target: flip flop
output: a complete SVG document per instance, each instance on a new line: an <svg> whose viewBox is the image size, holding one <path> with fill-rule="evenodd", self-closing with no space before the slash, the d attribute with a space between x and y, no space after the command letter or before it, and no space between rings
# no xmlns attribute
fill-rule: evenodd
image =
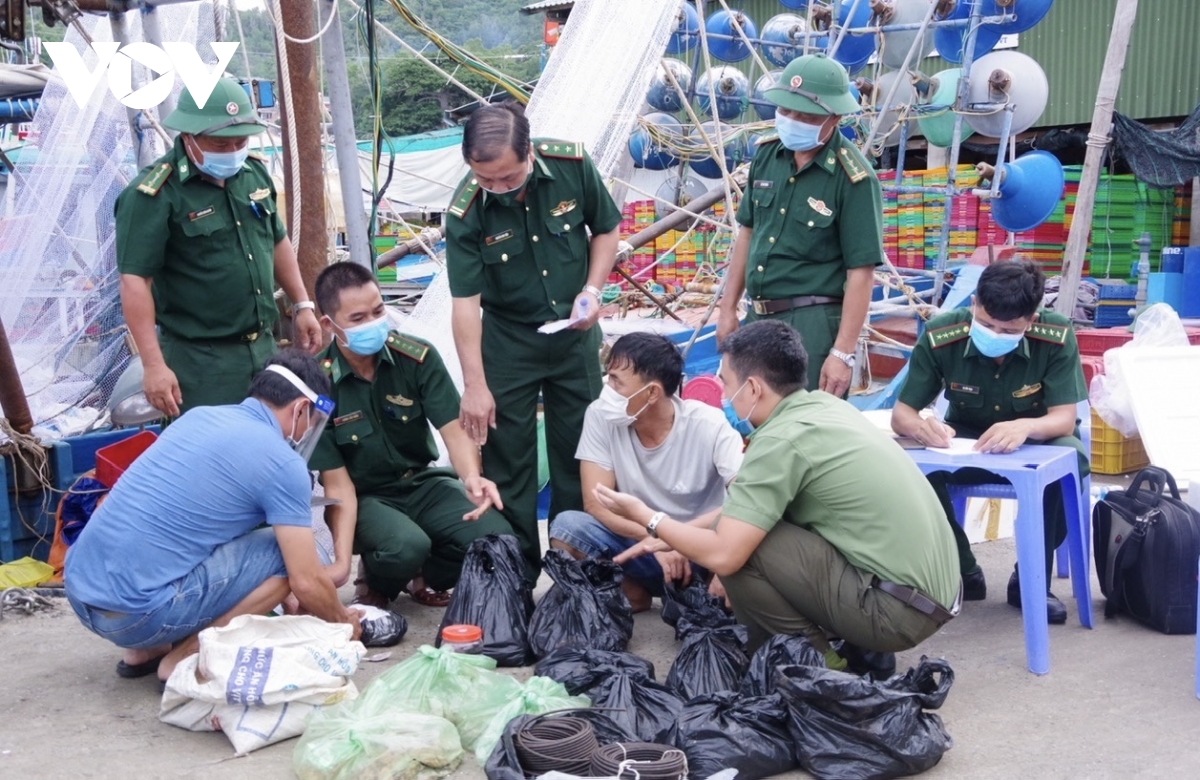
<svg viewBox="0 0 1200 780"><path fill-rule="evenodd" d="M439 608L445 608L450 603L451 597L450 591L435 591L428 587L416 591L410 590L407 591L414 601L424 606Z"/></svg>
<svg viewBox="0 0 1200 780"><path fill-rule="evenodd" d="M163 656L160 656L140 664L130 665L123 661L119 661L116 667L116 672L120 678L133 679L144 677L157 672Z"/></svg>

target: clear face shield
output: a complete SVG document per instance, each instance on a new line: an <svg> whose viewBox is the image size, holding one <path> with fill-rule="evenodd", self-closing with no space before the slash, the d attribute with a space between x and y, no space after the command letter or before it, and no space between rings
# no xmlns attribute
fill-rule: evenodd
<svg viewBox="0 0 1200 780"><path fill-rule="evenodd" d="M317 394L293 372L278 364L267 366L266 370L271 371L285 378L312 403L308 428L299 440L293 440L289 433L289 441L296 452L307 463L319 440L334 409L334 402L328 397Z"/></svg>

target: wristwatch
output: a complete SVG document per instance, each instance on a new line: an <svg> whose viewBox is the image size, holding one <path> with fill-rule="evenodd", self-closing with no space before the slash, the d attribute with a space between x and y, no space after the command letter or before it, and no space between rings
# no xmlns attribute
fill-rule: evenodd
<svg viewBox="0 0 1200 780"><path fill-rule="evenodd" d="M653 538L658 538L657 530L656 530L661 521L667 517L666 513L660 511L653 514L646 527L646 530L649 536Z"/></svg>
<svg viewBox="0 0 1200 780"><path fill-rule="evenodd" d="M830 354L843 362L850 368L854 368L856 361L856 355L852 353L843 352L835 348L830 348Z"/></svg>
<svg viewBox="0 0 1200 780"><path fill-rule="evenodd" d="M315 311L316 306L313 301L301 301L293 304L294 311L298 312L306 309Z"/></svg>
<svg viewBox="0 0 1200 780"><path fill-rule="evenodd" d="M596 297L597 301L601 301L601 290L594 286L589 284L583 287L583 291L591 294Z"/></svg>

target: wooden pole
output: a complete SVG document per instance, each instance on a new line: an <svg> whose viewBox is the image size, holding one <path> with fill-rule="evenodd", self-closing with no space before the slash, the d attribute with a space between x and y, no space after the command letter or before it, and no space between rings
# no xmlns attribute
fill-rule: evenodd
<svg viewBox="0 0 1200 780"><path fill-rule="evenodd" d="M1063 259L1061 285L1055 308L1058 313L1071 318L1074 312L1082 270L1088 244L1095 199L1104 152L1108 144L1112 125L1112 115L1119 88L1132 30L1137 14L1138 0L1118 0L1103 69L1095 103L1094 111L1073 219Z"/></svg>
<svg viewBox="0 0 1200 780"><path fill-rule="evenodd" d="M326 231L322 135L323 115L320 98L316 42L299 44L287 41L285 45L289 68L291 93L291 109L294 114L297 139L288 136L286 119L280 122L283 129L283 152L285 188L289 198L289 215L291 198L299 196L302 210L300 225L287 224L294 242L298 239L298 264L305 288L311 298L316 277L328 263L328 236ZM286 3L287 9L282 21L285 34L293 39L307 40L317 33L314 5L310 2ZM291 180L291 146L293 142L299 154L299 183ZM289 106L281 105L281 115Z"/></svg>
<svg viewBox="0 0 1200 780"><path fill-rule="evenodd" d="M33 426L31 414L3 323L0 321L0 405L13 430L21 434L28 434Z"/></svg>

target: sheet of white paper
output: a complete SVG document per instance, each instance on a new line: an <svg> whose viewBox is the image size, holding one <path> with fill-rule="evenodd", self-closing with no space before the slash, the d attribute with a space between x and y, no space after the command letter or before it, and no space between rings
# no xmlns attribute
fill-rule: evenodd
<svg viewBox="0 0 1200 780"><path fill-rule="evenodd" d="M974 446L977 440L973 439L955 437L950 440L950 446L942 448L926 447L929 451L952 455L975 453Z"/></svg>
<svg viewBox="0 0 1200 780"><path fill-rule="evenodd" d="M540 333L547 334L553 334L565 329L583 320L585 318L571 319L562 319L542 325L536 330Z"/></svg>

